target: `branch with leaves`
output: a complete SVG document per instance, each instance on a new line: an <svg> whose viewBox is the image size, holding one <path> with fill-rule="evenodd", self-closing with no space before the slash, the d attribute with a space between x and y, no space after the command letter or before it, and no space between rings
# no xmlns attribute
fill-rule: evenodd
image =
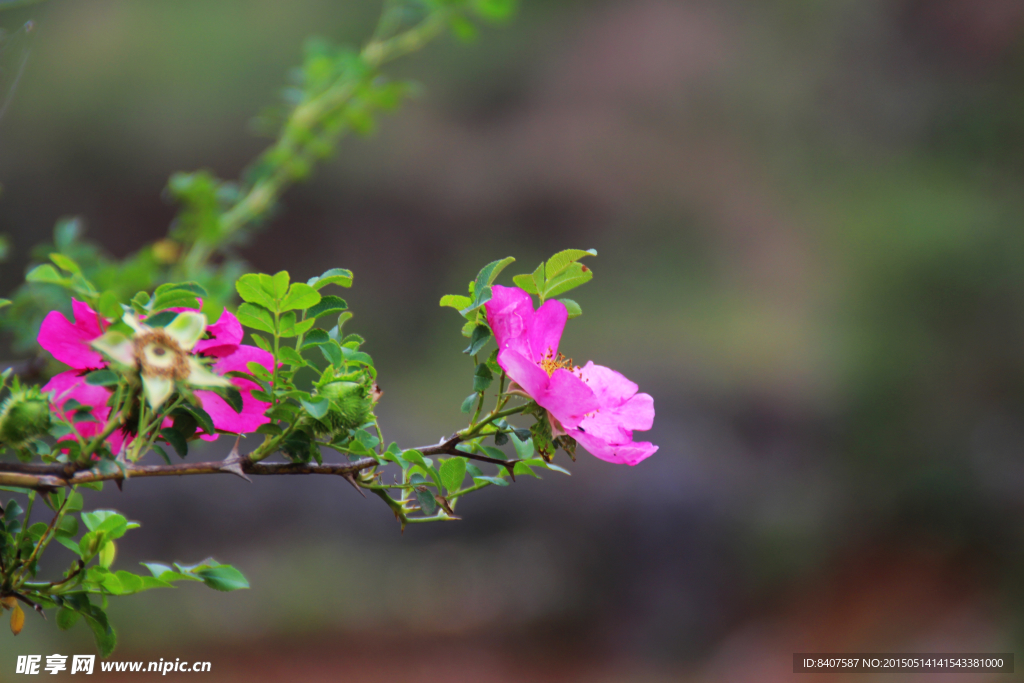
<svg viewBox="0 0 1024 683"><path fill-rule="evenodd" d="M578 303L561 296L594 276L580 260L597 255L594 250L561 250L531 272L513 276L514 288L496 282L514 258L489 262L468 285L467 295L447 295L439 302L460 312L473 391L461 404L469 424L437 444L408 449L386 441L375 410L383 395L377 384L377 368L362 336L345 331L352 314L339 292L353 285L353 272L337 267L301 282L286 272L249 274L228 248L266 219L287 187L306 177L348 131L369 133L375 112L394 108L409 91L408 84L388 82L379 69L389 61L419 49L449 28L463 38L476 31L468 16L502 19L512 10L508 0L428 0L386 3L378 29L359 53L312 42L273 142L239 183L224 182L205 172L174 175L168 189L183 206L167 237L118 263L84 240L76 220L62 221L6 311L6 326L21 333L22 348L41 347L36 358L0 374L0 447L18 461L0 461L0 489L16 494L0 511L0 608L9 610L15 635L24 627L23 603L42 614L55 608L60 629L85 621L105 657L117 641L105 612L108 598L195 580L222 591L249 587L241 571L210 558L195 565L144 563L149 575L113 568L117 541L139 525L113 510L85 511L83 491L150 477L232 474L237 476L332 475L383 500L401 525L459 520L456 509L463 496L547 470L569 474L553 460L559 447L572 458L578 445L605 461L635 465L658 450L653 444L633 441L633 431L651 428L654 401L617 372L591 362L580 368L557 351L565 322L583 313ZM39 579L39 561L56 543L73 554L61 577ZM185 462L197 443L232 438L235 445L222 461ZM39 499L52 513L47 521L32 521Z"/></svg>

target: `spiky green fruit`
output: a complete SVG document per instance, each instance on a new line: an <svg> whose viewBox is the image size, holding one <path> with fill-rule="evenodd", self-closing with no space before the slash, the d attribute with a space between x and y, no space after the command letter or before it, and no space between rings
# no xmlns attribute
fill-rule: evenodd
<svg viewBox="0 0 1024 683"><path fill-rule="evenodd" d="M28 446L32 440L47 433L51 425L50 406L46 398L42 395L37 387L15 389L0 407L0 443L18 449Z"/></svg>

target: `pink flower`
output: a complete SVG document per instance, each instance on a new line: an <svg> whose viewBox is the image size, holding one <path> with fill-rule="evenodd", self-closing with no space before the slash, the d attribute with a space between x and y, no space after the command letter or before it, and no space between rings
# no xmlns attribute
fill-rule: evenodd
<svg viewBox="0 0 1024 683"><path fill-rule="evenodd" d="M69 322L63 314L57 311L51 311L43 320L37 340L41 347L48 351L59 361L77 370L96 369L106 365L101 354L90 346L89 342L103 334L103 322L98 314L86 303L72 299L74 323Z"/></svg>
<svg viewBox="0 0 1024 683"><path fill-rule="evenodd" d="M652 396L638 392L638 386L621 374L609 368L595 364L591 361L578 371L578 375L594 393L599 406L592 412L588 413L576 427L562 431L555 428L554 432L564 433L573 438L594 456L612 463L635 465L655 453L659 448L650 442L633 442L633 430L645 431L652 427L655 414Z"/></svg>
<svg viewBox="0 0 1024 683"><path fill-rule="evenodd" d="M497 361L509 377L540 405L548 410L561 424L574 428L586 414L598 407L594 394L579 377L572 373L571 362L558 354L558 346L568 315L565 306L556 300L548 301L534 312L531 296L521 289L492 285L492 299L485 304L487 317L499 349Z"/></svg>
<svg viewBox="0 0 1024 683"><path fill-rule="evenodd" d="M101 422L84 422L75 424L75 430L85 439L99 433L110 412L108 403L112 393L109 389L87 384L83 378L87 371L106 367L106 360L89 344L103 334L106 323L88 304L72 299L75 323L69 322L62 313L54 311L47 315L41 326L38 342L58 360L70 366L72 370L58 374L43 387L43 392L53 392L55 404L62 415L65 403L71 399L93 408L92 415ZM220 359L212 367L219 375L233 370L248 371L246 364L251 361L257 362L269 370L273 368L273 355L256 347L240 344L243 334L241 325L232 313L225 311L216 323L205 328L211 338L198 340L192 350L196 354ZM259 386L241 378L230 378L242 395L242 413L237 413L213 391L194 391L205 409L210 415L216 428L228 432L250 432L270 420L263 414L270 404L254 399L250 393ZM134 437L116 431L108 440L115 453ZM215 434L201 437L207 440L216 440ZM195 309L175 309L176 313ZM63 439L74 438L70 434Z"/></svg>
<svg viewBox="0 0 1024 683"><path fill-rule="evenodd" d="M632 431L651 429L654 416L653 399L649 394L637 394L638 386L616 371L590 362L583 368L573 367L571 362L558 353L558 344L568 316L564 305L557 301L548 301L534 312L531 296L521 289L492 285L492 299L486 305L487 318L499 348L497 360L508 376L541 406L547 409L555 436L568 435L598 458L614 463L635 465L657 451L658 447L648 442L633 442Z"/></svg>

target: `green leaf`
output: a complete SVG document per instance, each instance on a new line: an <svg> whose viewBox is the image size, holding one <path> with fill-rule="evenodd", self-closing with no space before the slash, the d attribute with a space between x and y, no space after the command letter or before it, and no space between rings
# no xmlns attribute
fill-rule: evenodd
<svg viewBox="0 0 1024 683"><path fill-rule="evenodd" d="M178 290L190 293L197 297L206 298L209 296L207 290L201 285L194 281L188 281L184 282L172 283L163 284L156 288L154 295L158 297L161 295L171 291Z"/></svg>
<svg viewBox="0 0 1024 683"><path fill-rule="evenodd" d="M49 283L62 285L66 286L70 281L69 279L60 275L56 269L50 264L43 264L33 269L27 274L25 278L27 282Z"/></svg>
<svg viewBox="0 0 1024 683"><path fill-rule="evenodd" d="M508 257L492 262L483 268L478 275L475 281L475 291L479 291L484 286L491 285L506 267L515 261L514 257Z"/></svg>
<svg viewBox="0 0 1024 683"><path fill-rule="evenodd" d="M212 418L201 406L197 406L186 402L179 407L186 411L194 417L198 424L206 434L212 435L216 433L214 424Z"/></svg>
<svg viewBox="0 0 1024 683"><path fill-rule="evenodd" d="M583 284L591 280L593 276L593 272L588 268L580 263L573 263L563 272L555 278L549 278L541 295L542 301L559 295Z"/></svg>
<svg viewBox="0 0 1024 683"><path fill-rule="evenodd" d="M219 591L227 592L242 589L248 589L250 585L245 576L237 569L229 565L218 565L211 567L203 567L191 572L198 577L209 587Z"/></svg>
<svg viewBox="0 0 1024 683"><path fill-rule="evenodd" d="M85 378L87 384L95 386L115 386L119 381L119 376L111 370L103 369L88 373Z"/></svg>
<svg viewBox="0 0 1024 683"><path fill-rule="evenodd" d="M153 313L172 308L178 308L199 309L199 303L195 295L188 291L175 289L164 292L165 293L155 295L151 309Z"/></svg>
<svg viewBox="0 0 1024 683"><path fill-rule="evenodd" d="M539 293L539 289L532 275L526 274L513 276L513 281L515 285L530 294L535 295Z"/></svg>
<svg viewBox="0 0 1024 683"><path fill-rule="evenodd" d="M514 474L521 475L526 475L531 476L537 478L541 478L530 466L523 462L517 462L514 466L513 470Z"/></svg>
<svg viewBox="0 0 1024 683"><path fill-rule="evenodd" d="M469 414L473 409L473 403L478 399L478 394L474 393L468 396L463 402L461 406L461 413Z"/></svg>
<svg viewBox="0 0 1024 683"><path fill-rule="evenodd" d="M273 346L265 337L251 332L251 336L259 348L269 353L273 354Z"/></svg>
<svg viewBox="0 0 1024 683"><path fill-rule="evenodd" d="M300 283L294 283L290 288L280 306L280 311L299 310L304 310L321 303L322 298L318 291L306 284Z"/></svg>
<svg viewBox="0 0 1024 683"><path fill-rule="evenodd" d="M532 438L522 439L515 431L510 435L519 460L520 459L527 459L532 457L534 453L534 450Z"/></svg>
<svg viewBox="0 0 1024 683"><path fill-rule="evenodd" d="M347 302L342 298L332 295L322 297L319 303L309 308L307 314L307 319L313 319L347 310Z"/></svg>
<svg viewBox="0 0 1024 683"><path fill-rule="evenodd" d="M243 303L238 307L237 317L240 323L245 326L272 334L274 333L274 321L271 313L264 308L247 303Z"/></svg>
<svg viewBox="0 0 1024 683"><path fill-rule="evenodd" d="M423 513L428 516L435 514L437 507L437 503L434 497L434 494L428 490L416 490L415 494Z"/></svg>
<svg viewBox="0 0 1024 683"><path fill-rule="evenodd" d="M258 305L271 310L276 310L276 304L272 297L263 289L258 274L248 274L242 276L236 283L236 290L243 301Z"/></svg>
<svg viewBox="0 0 1024 683"><path fill-rule="evenodd" d="M313 328L307 333L303 341L302 348L305 349L314 346L331 343L330 335L324 330L319 328Z"/></svg>
<svg viewBox="0 0 1024 683"><path fill-rule="evenodd" d="M66 607L62 607L58 612L56 618L57 625L60 630L65 631L71 628L76 624L80 617L79 613Z"/></svg>
<svg viewBox="0 0 1024 683"><path fill-rule="evenodd" d="M440 491L443 484L435 468L431 466L418 450L412 449L403 452L403 458L412 463L421 467L431 478Z"/></svg>
<svg viewBox="0 0 1024 683"><path fill-rule="evenodd" d="M176 319L178 314L175 311L165 310L150 316L147 316L145 320L145 324L150 327L164 327Z"/></svg>
<svg viewBox="0 0 1024 683"><path fill-rule="evenodd" d="M582 312L581 308L577 302L571 299L565 298L561 298L557 300L562 303L566 307L568 314L568 318L571 319L581 316Z"/></svg>
<svg viewBox="0 0 1024 683"><path fill-rule="evenodd" d="M81 274L81 269L77 263L72 259L61 253L57 252L49 254L50 259L59 267L63 270L73 274Z"/></svg>
<svg viewBox="0 0 1024 683"><path fill-rule="evenodd" d="M82 613L93 634L101 658L105 658L109 656L116 647L117 641L117 636L110 624L105 613L102 609L94 605L89 605L87 611L83 611Z"/></svg>
<svg viewBox="0 0 1024 683"><path fill-rule="evenodd" d="M573 249L567 249L557 253L548 260L545 266L545 278L549 282L561 274L572 265L584 257L589 256L597 256L597 251L594 249L585 250Z"/></svg>
<svg viewBox="0 0 1024 683"><path fill-rule="evenodd" d="M311 278L307 283L315 289L319 290L329 284L333 284L348 288L352 286L353 280L353 273L347 269L335 268L327 271L318 277Z"/></svg>
<svg viewBox="0 0 1024 683"><path fill-rule="evenodd" d="M319 349L326 360L333 366L337 367L343 365L343 355L341 346L335 340L330 340L329 343L319 345Z"/></svg>
<svg viewBox="0 0 1024 683"><path fill-rule="evenodd" d="M312 417L319 419L323 418L328 412L330 405L330 401L326 398L320 397L309 401L301 400L300 403Z"/></svg>
<svg viewBox="0 0 1024 683"><path fill-rule="evenodd" d="M283 346L279 348L278 357L279 360L287 364L297 368L306 366L307 364L300 354L291 347Z"/></svg>
<svg viewBox="0 0 1024 683"><path fill-rule="evenodd" d="M476 476L472 478L476 482L484 482L495 485L500 486L508 486L509 482L503 478L499 477L489 476Z"/></svg>
<svg viewBox="0 0 1024 683"><path fill-rule="evenodd" d="M467 459L462 457L453 457L444 461L441 465L439 471L439 475L445 487L449 493L453 493L461 488L462 482L465 476Z"/></svg>
<svg viewBox="0 0 1024 683"><path fill-rule="evenodd" d="M68 512L74 512L81 511L84 506L84 497L79 492L70 492L67 501L65 504L65 510Z"/></svg>
<svg viewBox="0 0 1024 683"><path fill-rule="evenodd" d="M123 314L119 298L116 292L112 291L105 291L100 297L97 306L98 312L104 317L114 319L120 319Z"/></svg>
<svg viewBox="0 0 1024 683"><path fill-rule="evenodd" d="M446 295L441 298L439 306L444 307L451 307L460 310L469 307L473 301L469 297L458 295Z"/></svg>
<svg viewBox="0 0 1024 683"><path fill-rule="evenodd" d="M472 4L473 9L484 19L494 22L502 22L508 20L516 10L517 4L516 0L474 0Z"/></svg>
<svg viewBox="0 0 1024 683"><path fill-rule="evenodd" d="M66 515L60 521L56 528L56 533L63 536L72 537L77 535L79 531L79 526L78 521L75 517Z"/></svg>
<svg viewBox="0 0 1024 683"><path fill-rule="evenodd" d="M285 298L289 290L290 276L287 271L280 271L271 277L272 285L272 289L271 291L276 299L279 300Z"/></svg>
<svg viewBox="0 0 1024 683"><path fill-rule="evenodd" d="M187 442L180 432L172 428L162 428L160 432L161 437L174 448L178 455L182 458L186 457L188 453L188 446Z"/></svg>
<svg viewBox="0 0 1024 683"><path fill-rule="evenodd" d="M346 346L341 347L341 348L344 359L346 363L356 363L365 365L373 368L373 361L371 356L363 352L356 351Z"/></svg>
<svg viewBox="0 0 1024 683"><path fill-rule="evenodd" d="M233 386L214 389L215 392L237 413L241 413L243 406L242 397L240 391Z"/></svg>
<svg viewBox="0 0 1024 683"><path fill-rule="evenodd" d="M477 364L474 374L474 392L483 392L490 386L493 381L493 375L491 371L485 363Z"/></svg>
<svg viewBox="0 0 1024 683"><path fill-rule="evenodd" d="M499 460L507 460L508 458L504 451L493 447L487 446L480 446L480 448L488 457L493 458Z"/></svg>
<svg viewBox="0 0 1024 683"><path fill-rule="evenodd" d="M469 355L476 355L488 342L492 336L489 327L482 325L477 325L474 329L471 337L469 346L462 352Z"/></svg>

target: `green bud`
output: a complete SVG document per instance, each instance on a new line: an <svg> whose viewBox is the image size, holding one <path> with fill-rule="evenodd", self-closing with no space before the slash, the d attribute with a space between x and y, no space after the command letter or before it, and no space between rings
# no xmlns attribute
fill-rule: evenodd
<svg viewBox="0 0 1024 683"><path fill-rule="evenodd" d="M317 387L318 395L328 398L331 403L329 411L322 419L317 421L317 431L323 434L330 434L332 438L345 434L350 430L363 424L370 420L373 406L372 395L365 385L353 381L340 380L328 382Z"/></svg>
<svg viewBox="0 0 1024 683"><path fill-rule="evenodd" d="M26 448L33 439L45 435L50 427L50 406L48 401L40 392L38 387L33 386L26 389L16 387L0 408L0 442L16 449Z"/></svg>

